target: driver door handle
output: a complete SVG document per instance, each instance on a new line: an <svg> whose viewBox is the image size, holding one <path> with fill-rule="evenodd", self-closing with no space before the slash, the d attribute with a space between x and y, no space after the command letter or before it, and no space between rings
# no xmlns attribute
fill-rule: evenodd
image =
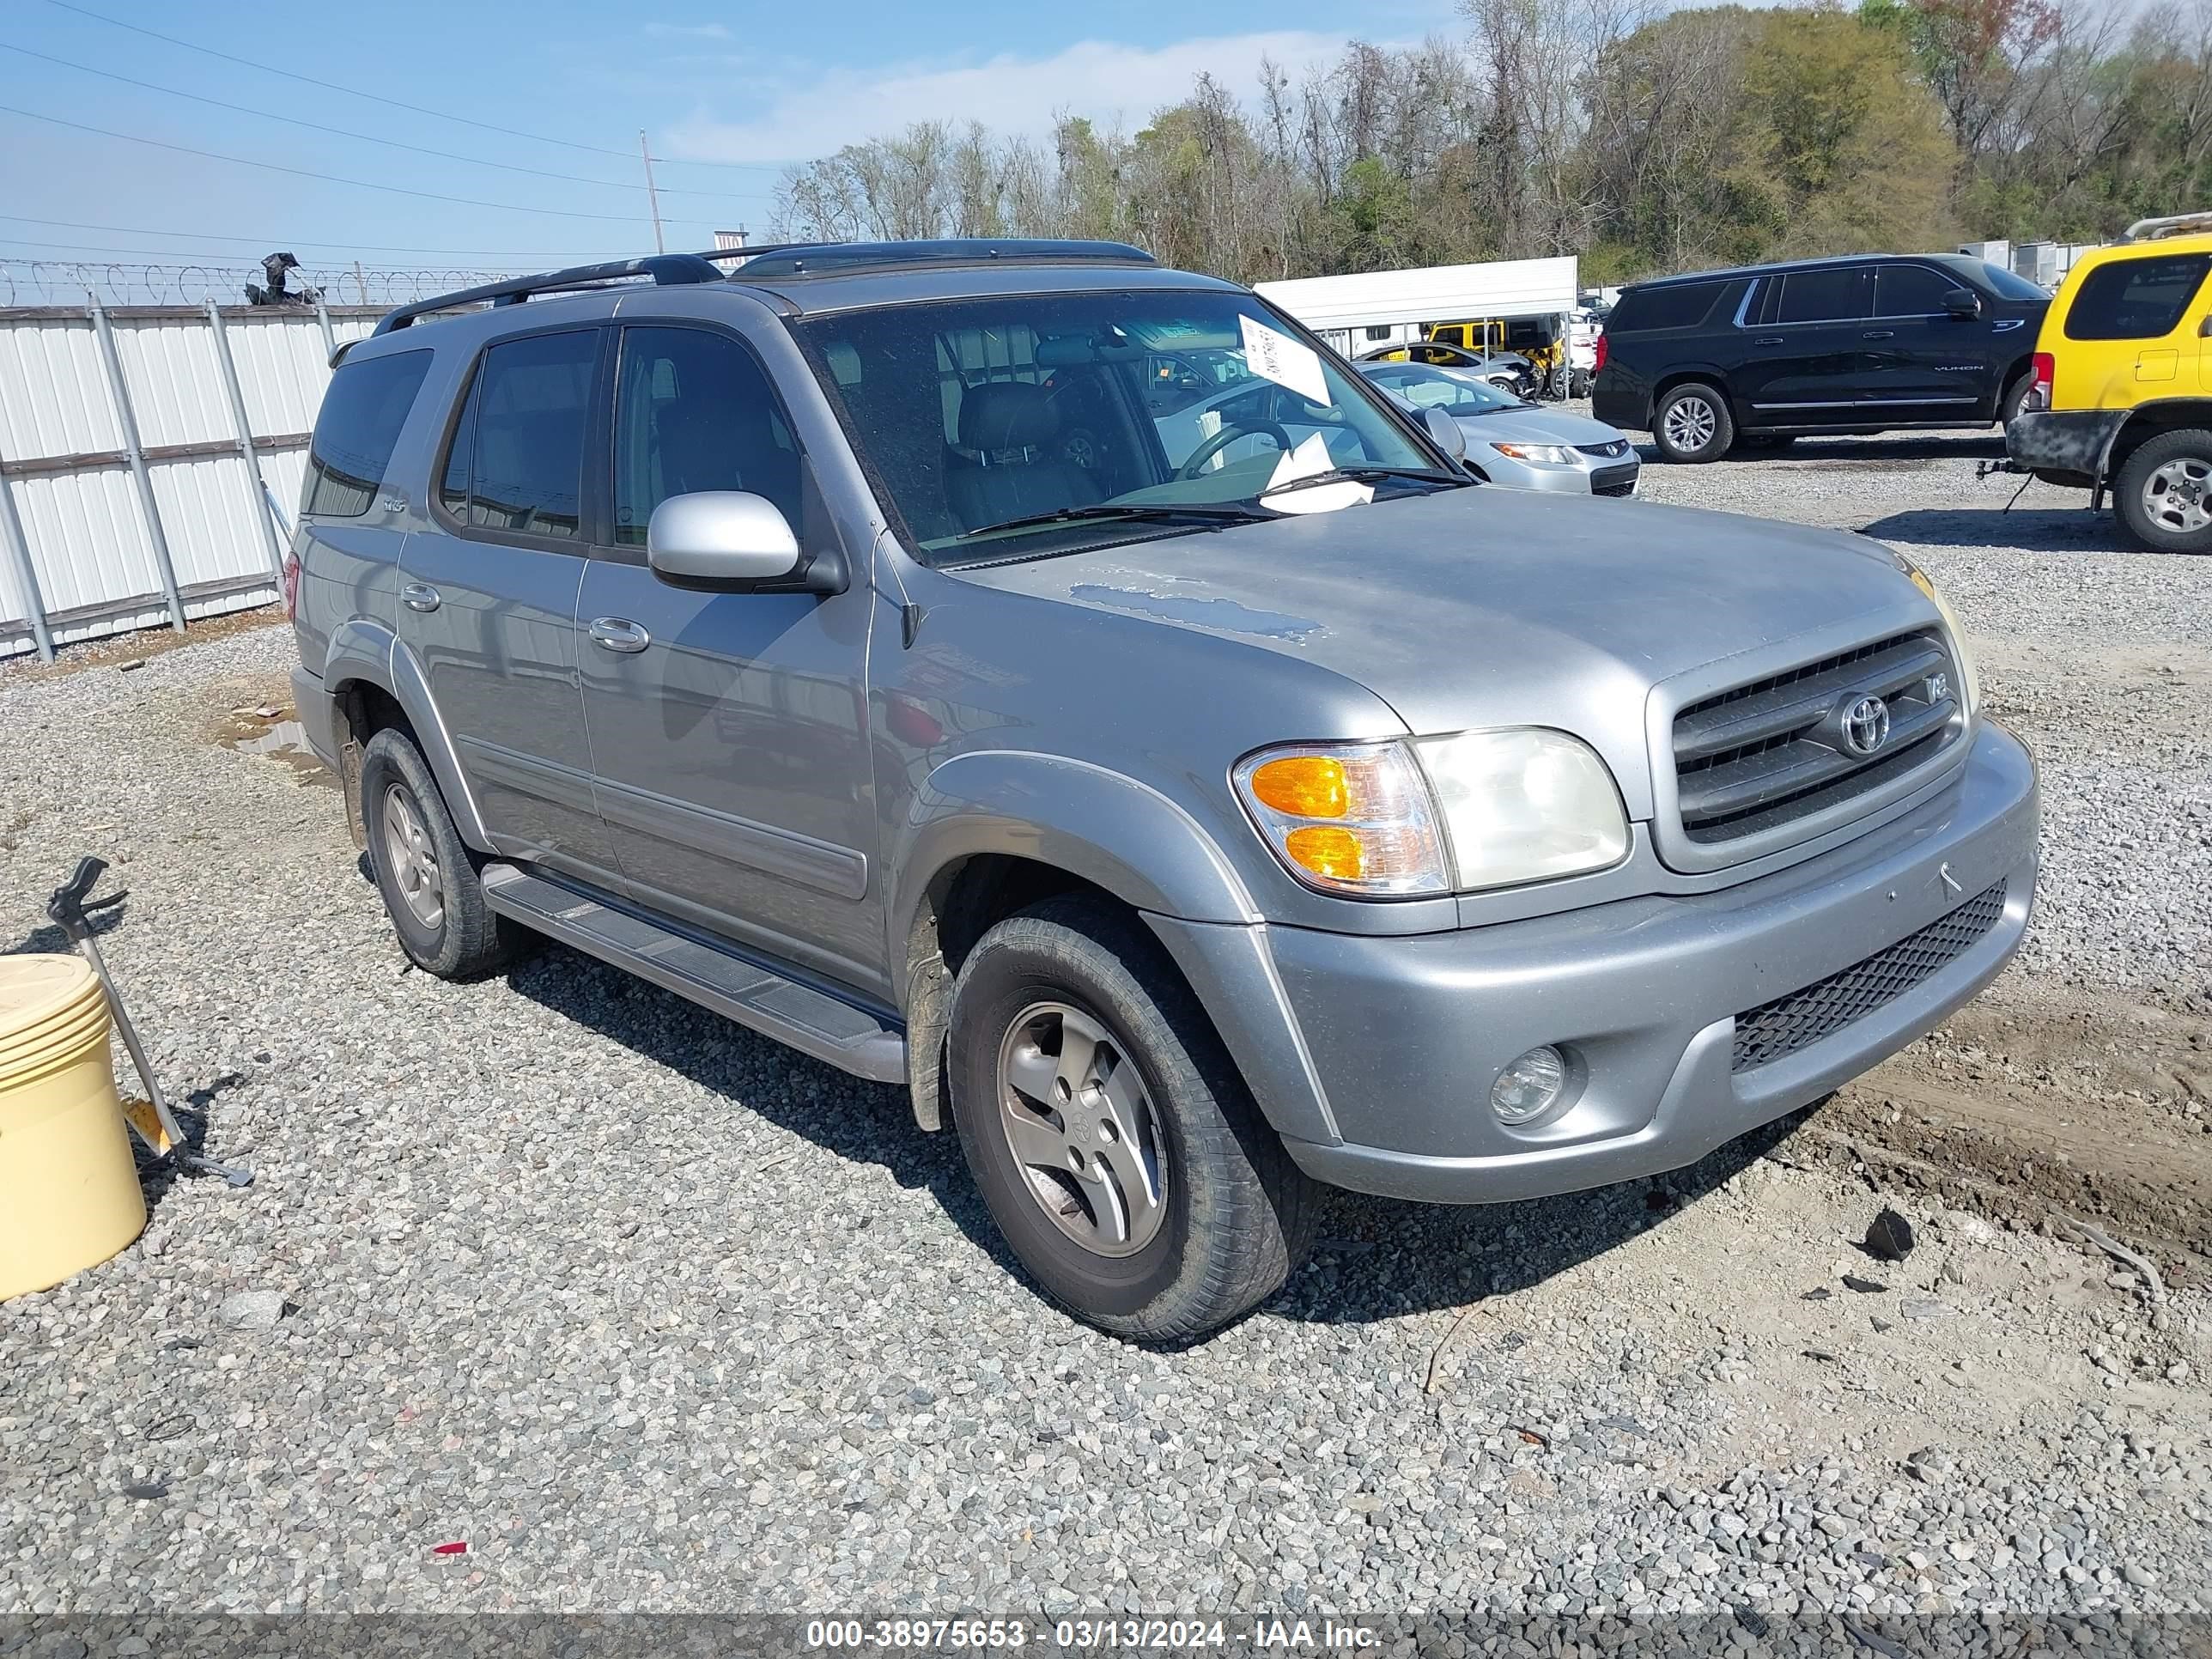
<svg viewBox="0 0 2212 1659"><path fill-rule="evenodd" d="M602 648L617 653L633 653L645 650L651 644L651 636L644 628L634 622L618 617L599 617L589 623L591 639Z"/></svg>
<svg viewBox="0 0 2212 1659"><path fill-rule="evenodd" d="M441 603L441 596L434 587L423 583L409 583L401 589L401 596L404 603L410 609L419 612L434 611Z"/></svg>
<svg viewBox="0 0 2212 1659"><path fill-rule="evenodd" d="M1753 343L1756 346L1765 347L1782 345L1785 343L1784 337L1758 337L1753 339Z"/></svg>
<svg viewBox="0 0 2212 1659"><path fill-rule="evenodd" d="M1865 331L1861 337L1869 340L1878 340L1893 338L1895 331L1886 329Z"/></svg>

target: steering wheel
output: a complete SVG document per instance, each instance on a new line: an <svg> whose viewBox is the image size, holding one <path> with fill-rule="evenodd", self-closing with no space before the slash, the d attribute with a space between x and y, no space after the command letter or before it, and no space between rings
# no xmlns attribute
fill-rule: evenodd
<svg viewBox="0 0 2212 1659"><path fill-rule="evenodd" d="M1233 443L1247 436L1261 435L1271 437L1279 449L1286 453L1295 447L1285 428L1273 421L1258 421L1245 424L1229 424L1203 441L1177 470L1175 477L1180 482L1195 478L1206 464Z"/></svg>

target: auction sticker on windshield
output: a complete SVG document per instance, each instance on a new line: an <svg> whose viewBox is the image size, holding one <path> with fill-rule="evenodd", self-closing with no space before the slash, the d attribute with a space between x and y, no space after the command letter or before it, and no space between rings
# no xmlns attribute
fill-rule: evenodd
<svg viewBox="0 0 2212 1659"><path fill-rule="evenodd" d="M1317 353L1310 347L1241 313L1239 317L1247 364L1254 373L1288 388L1315 404L1328 405L1332 402Z"/></svg>

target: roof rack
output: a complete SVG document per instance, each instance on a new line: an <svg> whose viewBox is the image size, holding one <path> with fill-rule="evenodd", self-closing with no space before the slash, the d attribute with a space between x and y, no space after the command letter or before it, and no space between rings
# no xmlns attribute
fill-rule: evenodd
<svg viewBox="0 0 2212 1659"><path fill-rule="evenodd" d="M796 244L714 250L701 253L662 254L575 267L508 279L432 297L393 309L380 319L374 332L380 336L410 325L417 317L470 304L489 302L495 306L521 303L536 295L588 290L626 278L650 276L657 286L720 281L725 275L715 262L744 260L765 252L779 252L787 246L811 246L815 245Z"/></svg>
<svg viewBox="0 0 2212 1659"><path fill-rule="evenodd" d="M995 263L1089 263L1154 266L1157 259L1143 249L1121 242L1078 239L968 239L964 238L799 245L740 251L749 256L736 281L843 274L863 270L915 264L985 264Z"/></svg>
<svg viewBox="0 0 2212 1659"><path fill-rule="evenodd" d="M1146 251L1125 243L1066 239L944 239L866 243L800 242L718 249L699 253L660 254L525 276L446 294L395 308L380 319L374 332L380 336L410 326L418 317L472 304L513 305L538 295L591 290L635 277L650 276L656 286L723 281L722 262L740 264L744 278L820 276L903 264L1081 261L1152 266L1158 262Z"/></svg>
<svg viewBox="0 0 2212 1659"><path fill-rule="evenodd" d="M2123 243L2156 240L2174 235L2212 233L2212 212L2199 212L2142 219L2131 224L2118 240Z"/></svg>

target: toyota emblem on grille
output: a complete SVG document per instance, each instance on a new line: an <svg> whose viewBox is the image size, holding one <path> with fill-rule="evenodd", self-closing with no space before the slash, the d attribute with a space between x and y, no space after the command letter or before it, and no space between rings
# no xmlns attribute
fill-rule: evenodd
<svg viewBox="0 0 2212 1659"><path fill-rule="evenodd" d="M1874 754L1887 740L1890 729L1890 715L1887 703L1880 696L1868 696L1856 700L1845 713L1841 726L1845 743L1854 753L1863 756Z"/></svg>

